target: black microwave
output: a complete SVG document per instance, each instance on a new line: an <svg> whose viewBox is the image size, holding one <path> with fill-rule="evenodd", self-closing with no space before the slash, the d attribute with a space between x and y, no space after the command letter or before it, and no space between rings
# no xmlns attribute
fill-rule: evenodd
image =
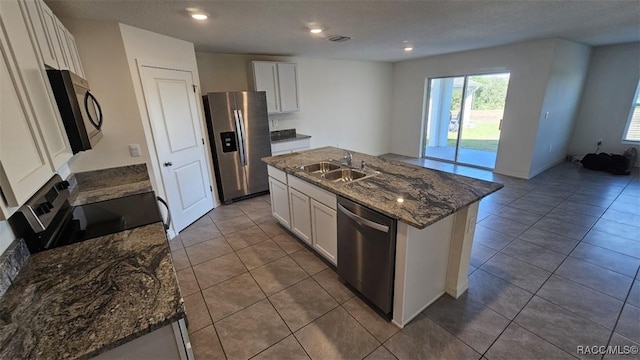
<svg viewBox="0 0 640 360"><path fill-rule="evenodd" d="M67 70L62 70L48 69L47 73L51 86L73 153L75 154L81 151L90 149L101 140L102 136L101 130L103 122L102 110L99 103L95 97L90 91L88 82Z"/></svg>

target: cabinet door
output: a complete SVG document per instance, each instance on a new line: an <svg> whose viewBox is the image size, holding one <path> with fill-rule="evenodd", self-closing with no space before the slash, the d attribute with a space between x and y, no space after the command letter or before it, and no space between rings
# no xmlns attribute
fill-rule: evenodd
<svg viewBox="0 0 640 360"><path fill-rule="evenodd" d="M277 63L273 62L253 62L254 78L255 91L266 91L266 96L268 113L281 113L278 89L278 76Z"/></svg>
<svg viewBox="0 0 640 360"><path fill-rule="evenodd" d="M67 43L71 60L73 64L73 69L75 69L75 74L84 79L85 77L81 61L80 60L79 53L77 49L77 45L75 39L71 33L67 31L65 34L66 35Z"/></svg>
<svg viewBox="0 0 640 360"><path fill-rule="evenodd" d="M66 35L68 31L60 21L56 18L54 18L55 22L57 39L59 43L61 54L62 61L59 60L59 65L61 69L65 69L75 73L75 69L72 62Z"/></svg>
<svg viewBox="0 0 640 360"><path fill-rule="evenodd" d="M29 23L34 35L37 49L43 60L44 64L54 68L58 67L57 61L54 49L52 38L47 29L37 3L42 1L30 0L24 0L22 3L26 19Z"/></svg>
<svg viewBox="0 0 640 360"><path fill-rule="evenodd" d="M55 57L55 64L46 64L58 69L68 69L68 66L65 62L64 56L62 48L62 43L58 36L57 19L49 7L42 0L36 0L36 4L39 8L43 23Z"/></svg>
<svg viewBox="0 0 640 360"><path fill-rule="evenodd" d="M337 266L337 216L336 211L312 199L311 200L311 207L313 238L313 248L317 251L333 264Z"/></svg>
<svg viewBox="0 0 640 360"><path fill-rule="evenodd" d="M290 228L290 218L289 199L288 186L270 177L269 178L269 185L271 201L272 211L273 216L284 226L287 228Z"/></svg>
<svg viewBox="0 0 640 360"><path fill-rule="evenodd" d="M21 205L54 174L47 160L44 149L36 128L34 119L26 100L26 93L21 83L16 64L12 62L13 57L5 34L0 28L0 95L0 149L0 187L8 206L12 207ZM7 1L0 1L0 17L2 23L7 19L5 9L14 4ZM26 46L25 43L18 46Z"/></svg>
<svg viewBox="0 0 640 360"><path fill-rule="evenodd" d="M310 206L310 200L308 196L292 188L289 188L290 209L291 215L291 231L300 237L304 241L311 245L312 234L311 233L312 228Z"/></svg>
<svg viewBox="0 0 640 360"><path fill-rule="evenodd" d="M278 82L280 105L280 112L288 112L299 111L298 87L297 74L297 64L293 63L277 63L278 73Z"/></svg>
<svg viewBox="0 0 640 360"><path fill-rule="evenodd" d="M3 20L8 42L7 50L16 60L16 69L18 70L20 85L24 87L26 93L25 102L35 119L39 133L44 142L46 151L49 156L49 161L55 169L59 168L71 158L72 154L56 103L50 90L50 86L44 70L43 65L38 56L36 47L31 41L28 28L28 20L22 17L21 10L18 1L4 1Z"/></svg>

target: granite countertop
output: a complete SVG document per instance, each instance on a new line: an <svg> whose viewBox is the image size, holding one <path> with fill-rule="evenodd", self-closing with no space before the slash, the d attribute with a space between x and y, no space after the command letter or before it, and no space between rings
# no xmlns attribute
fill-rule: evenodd
<svg viewBox="0 0 640 360"><path fill-rule="evenodd" d="M262 158L264 162L297 177L305 180L336 194L352 200L419 229L422 229L444 218L502 188L502 184L480 180L381 158L351 151L354 165L364 160L368 169L379 171L378 175L348 183L333 183L313 176L300 169L301 166L329 159L341 160L344 156L345 150L332 147L325 147L307 151Z"/></svg>
<svg viewBox="0 0 640 360"><path fill-rule="evenodd" d="M80 205L122 197L146 192L153 191L149 178L146 164L133 165L99 170L76 173L69 178L71 194L69 201L72 206Z"/></svg>
<svg viewBox="0 0 640 360"><path fill-rule="evenodd" d="M163 225L159 222L153 224L38 253L31 256L11 285L0 303L0 359L38 358L59 359L75 358L87 359L185 317L184 306L172 263Z"/></svg>
<svg viewBox="0 0 640 360"><path fill-rule="evenodd" d="M0 359L38 358L55 359L86 359L118 346L185 317L184 303L177 282L163 223L159 222L30 255L23 241L16 242L16 254L27 253L16 260L4 261L11 271L19 259L23 265L10 280L10 286L0 301ZM151 191L146 165L142 164L73 174L69 179L73 205L86 204Z"/></svg>
<svg viewBox="0 0 640 360"><path fill-rule="evenodd" d="M304 139L311 138L311 135L298 134L295 129L284 129L286 130L270 131L270 137L271 143L277 143L286 142Z"/></svg>

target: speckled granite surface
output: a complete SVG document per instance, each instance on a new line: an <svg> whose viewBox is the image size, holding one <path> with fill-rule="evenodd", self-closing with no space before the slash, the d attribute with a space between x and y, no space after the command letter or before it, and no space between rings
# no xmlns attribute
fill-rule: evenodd
<svg viewBox="0 0 640 360"><path fill-rule="evenodd" d="M16 277L22 267L27 261L30 255L29 251L23 239L14 240L0 257L0 298L2 297Z"/></svg>
<svg viewBox="0 0 640 360"><path fill-rule="evenodd" d="M162 223L157 223L32 255L0 302L0 359L22 359L27 358L48 359L89 358L185 317L184 309Z"/></svg>
<svg viewBox="0 0 640 360"><path fill-rule="evenodd" d="M374 156L353 152L353 164L358 166L363 159L368 169L379 171L379 175L348 183L334 183L320 179L306 173L300 169L301 166L329 159L342 160L346 151L331 146L307 151L263 158L264 162L288 173L389 216L421 229L440 220L502 188L502 184L485 181L416 166L400 162L382 159ZM400 203L399 198L404 199Z"/></svg>
<svg viewBox="0 0 640 360"><path fill-rule="evenodd" d="M69 181L71 184L71 195L69 201L72 206L80 205L122 197L150 191L153 191L149 178L146 164L133 165L78 173L75 173Z"/></svg>

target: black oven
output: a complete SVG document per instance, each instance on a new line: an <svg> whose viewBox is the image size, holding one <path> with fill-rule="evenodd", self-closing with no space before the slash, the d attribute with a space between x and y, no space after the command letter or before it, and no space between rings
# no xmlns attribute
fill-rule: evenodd
<svg viewBox="0 0 640 360"><path fill-rule="evenodd" d="M91 149L102 137L101 129L103 124L103 116L101 107L97 99L91 92L87 81L73 74L67 70L62 70L48 69L47 73L52 89L73 153Z"/></svg>
<svg viewBox="0 0 640 360"><path fill-rule="evenodd" d="M155 196L154 192L149 192L77 206L70 206L68 200L69 192L67 188L69 184L56 174L42 189L14 214L8 219L17 237L23 237L31 253L42 251L79 242L90 239L163 221L158 202L166 206L163 200ZM168 216L165 230L169 227L170 216Z"/></svg>

